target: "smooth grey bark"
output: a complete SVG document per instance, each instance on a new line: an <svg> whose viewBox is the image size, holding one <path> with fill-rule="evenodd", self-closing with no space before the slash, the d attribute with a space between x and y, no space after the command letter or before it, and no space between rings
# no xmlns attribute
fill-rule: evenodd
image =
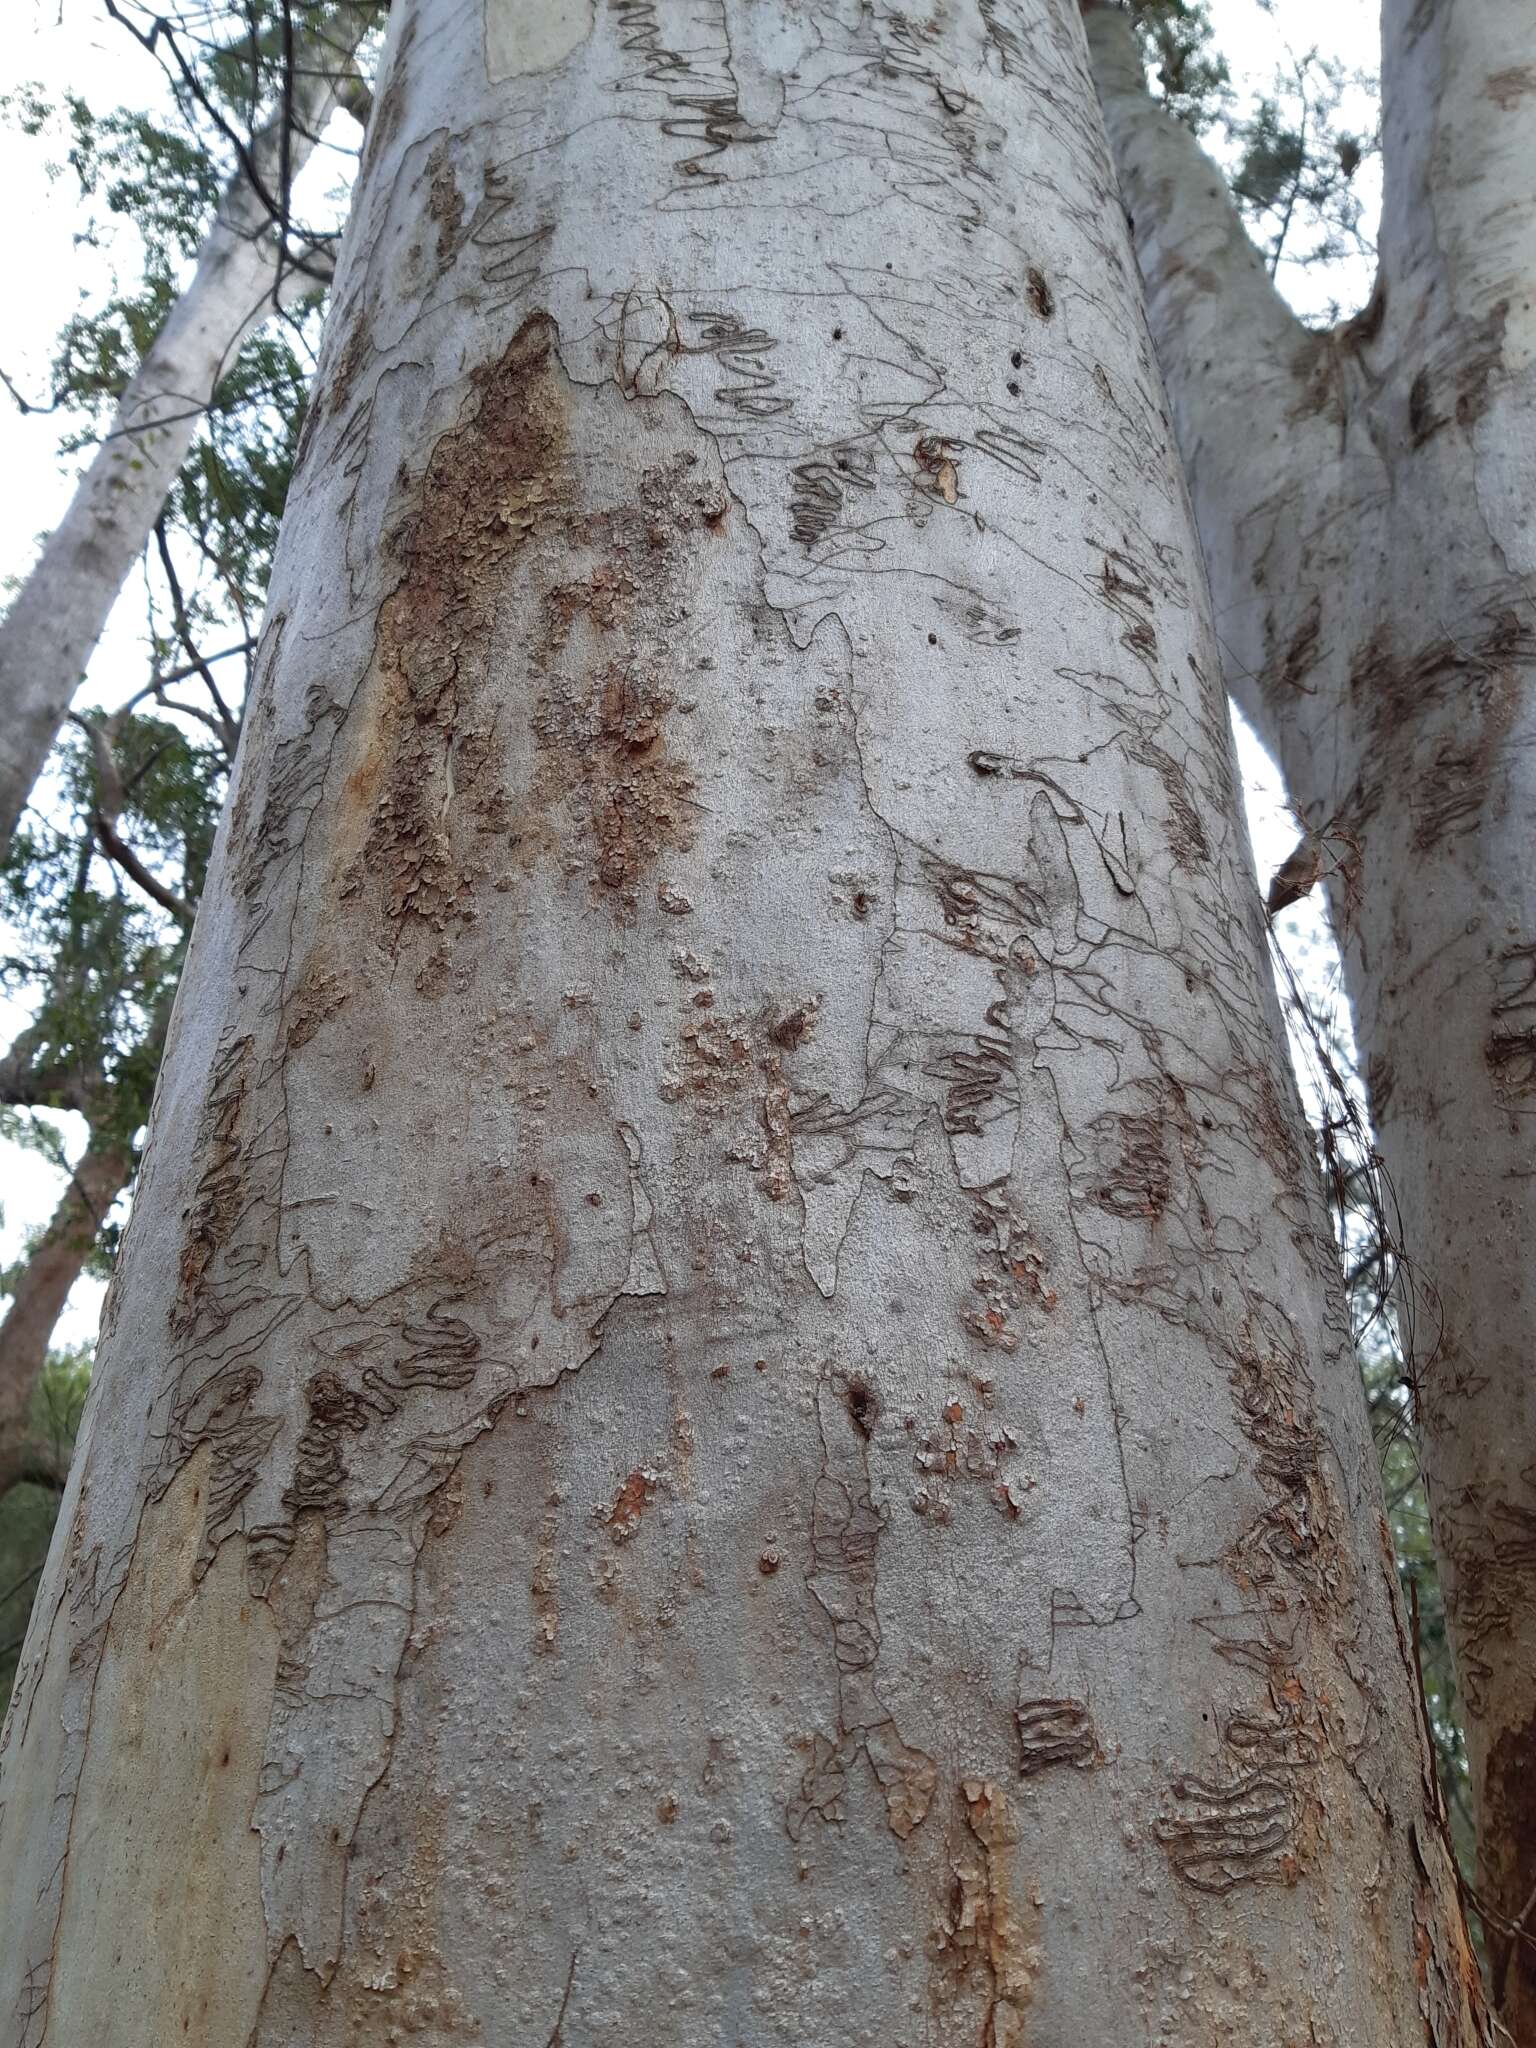
<svg viewBox="0 0 1536 2048"><path fill-rule="evenodd" d="M1379 1143L1391 1176L1409 1268L1419 1434L1471 1758L1492 1989L1515 2040L1536 2044L1536 1463L1536 1293L1530 1278L1536 1227L1536 606L1536 192L1536 85L1526 4L1417 6L1393 0L1383 10L1384 207L1377 286L1367 310L1329 335L1302 330L1270 287L1212 164L1148 98L1127 22L1104 8L1090 15L1090 42L1210 572L1229 688L1275 752L1328 882Z"/></svg>
<svg viewBox="0 0 1536 2048"><path fill-rule="evenodd" d="M113 605L152 531L218 385L247 339L275 314L321 288L330 260L318 246L307 251L303 268L284 262L272 222L270 197L286 161L290 178L304 165L345 85L344 77L305 69L295 83L293 101L252 142L249 159L231 178L187 284L124 390L110 427L0 624L0 845L8 842L76 693ZM344 60L328 37L322 52L332 64Z"/></svg>
<svg viewBox="0 0 1536 2048"><path fill-rule="evenodd" d="M231 805L198 921L82 1438L17 1687L0 1787L0 2002L20 2042L335 2044L414 2036L521 2042L1193 2043L1464 2044L1487 2038L1435 1803L1337 1276L1268 984L1209 617L1076 20L1068 0L995 0L918 19L876 0L403 2L346 245Z"/></svg>

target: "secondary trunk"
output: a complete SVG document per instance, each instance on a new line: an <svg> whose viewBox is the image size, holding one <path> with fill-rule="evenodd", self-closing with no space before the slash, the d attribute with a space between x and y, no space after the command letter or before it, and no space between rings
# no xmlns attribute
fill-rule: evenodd
<svg viewBox="0 0 1536 2048"><path fill-rule="evenodd" d="M317 290L319 279L280 264L269 199L283 163L282 127L287 125L290 176L306 162L332 105L332 84L319 74L301 77L294 102L251 146L255 182L241 169L231 178L188 283L129 381L100 446L0 625L0 846L8 842L55 739L115 601L151 533L219 383L247 338L270 318L281 300Z"/></svg>
<svg viewBox="0 0 1536 2048"><path fill-rule="evenodd" d="M62 1471L53 1471L53 1446L38 1446L28 1433L31 1404L57 1321L107 1213L129 1178L133 1161L128 1147L112 1137L93 1137L77 1162L45 1232L25 1258L0 1329L0 1498L18 1480L36 1475L62 1480Z"/></svg>
<svg viewBox="0 0 1536 2048"><path fill-rule="evenodd" d="M509 2042L1055 2042L1466 2044L1486 2038L1421 1739L1359 1386L1264 962L1211 628L1071 4L1000 0L917 19L879 1L402 1L346 250L230 812L199 921L85 1428L17 1689L0 1822L1 1977L25 2042L344 2044L418 2033Z"/></svg>
<svg viewBox="0 0 1536 2048"><path fill-rule="evenodd" d="M1536 2045L1536 1953L1528 1918L1536 1887L1536 1380L1536 1293L1529 1276L1536 1225L1536 610L1530 492L1536 437L1536 221L1536 94L1525 5L1419 8L1393 0L1383 15L1385 190L1378 287L1367 311L1330 335L1301 330L1263 276L1212 166L1146 96L1127 24L1105 10L1090 18L1096 65L1185 454L1233 691L1275 750L1327 874L1380 1147L1390 1172L1409 1269L1420 1439L1471 1759L1493 1988L1517 2041Z"/></svg>

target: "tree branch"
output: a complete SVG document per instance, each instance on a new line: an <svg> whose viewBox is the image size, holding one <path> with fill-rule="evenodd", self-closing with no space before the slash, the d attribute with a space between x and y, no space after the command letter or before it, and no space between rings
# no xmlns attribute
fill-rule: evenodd
<svg viewBox="0 0 1536 2048"><path fill-rule="evenodd" d="M1251 415L1256 395L1268 412L1286 402L1270 381L1288 367L1307 334L1274 285L1237 212L1223 175L1201 148L1189 128L1166 113L1147 90L1141 56L1128 16L1120 7L1092 3L1084 8L1093 72L1133 233L1163 367L1178 404L1198 378L1203 391L1239 401Z"/></svg>
<svg viewBox="0 0 1536 2048"><path fill-rule="evenodd" d="M1298 392L1332 339L1309 332L1288 309L1244 227L1222 173L1203 152L1190 130L1165 112L1149 94L1130 18L1120 7L1083 0L1091 61L1146 290L1147 307L1210 574L1228 689L1273 752L1281 749L1266 686L1277 614L1274 601L1256 593L1250 571L1258 544L1249 527L1282 497L1292 524L1317 517L1309 497L1329 488L1338 430L1317 405L1299 415ZM1309 593L1289 592L1283 604L1304 617ZM1281 628L1295 634L1289 608Z"/></svg>
<svg viewBox="0 0 1536 2048"><path fill-rule="evenodd" d="M1409 286L1415 317L1422 318L1428 302L1431 329L1456 320L1481 320L1502 299L1527 294L1536 266L1536 196L1529 169L1536 156L1536 91L1531 90L1532 22L1529 7L1514 3L1426 7L1417 0L1384 0L1381 8L1383 205L1379 242L1381 267L1390 287Z"/></svg>
<svg viewBox="0 0 1536 2048"><path fill-rule="evenodd" d="M99 722L71 712L69 720L87 735L92 747L96 767L99 799L91 814L92 828L104 854L137 884L140 889L186 928L191 929L194 910L155 876L117 831L116 822L125 801L121 775L108 733Z"/></svg>

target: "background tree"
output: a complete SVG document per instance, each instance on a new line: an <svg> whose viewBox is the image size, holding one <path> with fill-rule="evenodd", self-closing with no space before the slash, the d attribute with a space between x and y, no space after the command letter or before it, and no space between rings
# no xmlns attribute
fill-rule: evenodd
<svg viewBox="0 0 1536 2048"><path fill-rule="evenodd" d="M53 1352L33 1394L26 1435L34 1457L26 1477L0 1493L0 1698L8 1699L32 1604L36 1583L43 1570L57 1509L58 1491L70 1458L89 1379L89 1350L83 1347Z"/></svg>
<svg viewBox="0 0 1536 2048"><path fill-rule="evenodd" d="M50 749L116 598L155 526L217 392L228 407L239 389L241 345L279 310L313 297L330 275L327 239L295 222L293 184L338 103L358 104L360 51L381 9L355 0L264 0L222 18L210 39L200 10L190 23L143 10L132 0L109 0L109 12L163 58L171 86L164 119L114 113L98 120L80 98L66 103L70 161L83 190L136 222L144 250L144 274L137 287L66 329L55 368L53 403L83 412L98 445L67 510L0 623L0 842L8 838ZM18 114L33 129L42 129L51 111L34 96L23 96Z"/></svg>
<svg viewBox="0 0 1536 2048"><path fill-rule="evenodd" d="M1280 1047L1191 528L1159 402L1072 6L1007 0L914 23L898 8L762 4L724 28L684 0L594 8L403 4L280 551L256 687L157 1096L153 1146L11 1718L0 1845L7 1974L23 2037L339 2042L398 2027L546 2040L639 2026L652 2038L1093 2038L1241 2027L1255 2043L1486 2039L1397 1612L1338 1277Z"/></svg>
<svg viewBox="0 0 1536 2048"><path fill-rule="evenodd" d="M303 418L315 313L252 336L221 380L149 537L144 582L147 679L106 707L77 715L55 755L46 802L28 813L0 868L6 909L0 987L28 1020L0 1064L0 1097L9 1107L8 1131L69 1169L51 1223L36 1230L5 1279L11 1300L0 1328L0 1527L22 1532L11 1547L0 1533L0 1563L31 1597L30 1546L47 1537L45 1508L61 1489L70 1433L38 1428L38 1385L60 1307L77 1276L108 1271L117 1231L105 1218L131 1183L172 997L234 747L277 526ZM197 206L174 179L157 186L160 144L129 147L144 123L74 110L83 187L112 186L112 205L140 216L152 205L193 232ZM60 345L59 387L82 409L111 405L135 311L131 295L70 326ZM66 1109L85 1119L72 1161L55 1120Z"/></svg>
<svg viewBox="0 0 1536 2048"><path fill-rule="evenodd" d="M1536 1949L1528 1924L1536 1889L1536 1606L1530 1598L1536 1522L1536 1396L1528 1369L1536 1328L1528 1270L1536 1207L1530 1149L1536 1073L1532 1026L1536 921L1529 855L1536 621L1529 512L1536 356L1531 344L1536 253L1536 94L1530 87L1529 10L1520 5L1413 7L1391 0L1382 13L1383 204L1377 286L1365 310L1324 334L1303 329L1280 300L1210 164L1147 96L1130 23L1104 7L1089 15L1095 63L1213 583L1229 685L1280 761L1306 835L1298 856L1327 878L1379 1140L1396 1188L1425 1341L1416 1363L1417 1423L1465 1723L1478 1830L1478 1879L1494 1992L1513 2037L1536 2041Z"/></svg>

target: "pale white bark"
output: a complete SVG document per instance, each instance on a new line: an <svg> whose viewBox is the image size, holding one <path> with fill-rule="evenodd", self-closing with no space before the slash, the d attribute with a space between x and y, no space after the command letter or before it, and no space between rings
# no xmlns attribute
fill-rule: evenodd
<svg viewBox="0 0 1536 2048"><path fill-rule="evenodd" d="M1126 22L1104 9L1090 16L1090 38L1208 563L1230 687L1276 751L1299 810L1322 846L1378 1133L1413 1270L1420 1431L1473 1766L1494 1987L1516 2039L1536 2042L1536 1948L1508 1942L1497 1922L1527 1916L1536 1881L1536 1380L1531 1247L1536 1238L1536 529L1530 517L1536 461L1536 79L1524 0L1424 8L1395 0L1384 9L1385 202L1378 287L1368 311L1329 336L1252 319L1255 265L1211 164L1145 94Z"/></svg>
<svg viewBox="0 0 1536 2048"><path fill-rule="evenodd" d="M185 288L127 385L99 447L0 625L0 844L7 843L62 724L109 614L158 517L219 383L246 340L276 312L321 288L329 259L316 247L301 267L282 263L268 204L282 161L282 128L287 125L290 172L296 173L309 156L335 100L337 84L318 75L299 80L292 109L255 139L249 155L254 178L242 166L232 177Z"/></svg>
<svg viewBox="0 0 1536 2048"><path fill-rule="evenodd" d="M1210 625L1082 51L1066 0L994 0L917 19L879 0L405 2L350 230L233 800L199 921L94 1389L10 1724L0 1827L1 2002L23 2043L572 2042L1081 2043L1464 2044L1485 2038L1421 1745L1363 1409L1264 964Z"/></svg>

